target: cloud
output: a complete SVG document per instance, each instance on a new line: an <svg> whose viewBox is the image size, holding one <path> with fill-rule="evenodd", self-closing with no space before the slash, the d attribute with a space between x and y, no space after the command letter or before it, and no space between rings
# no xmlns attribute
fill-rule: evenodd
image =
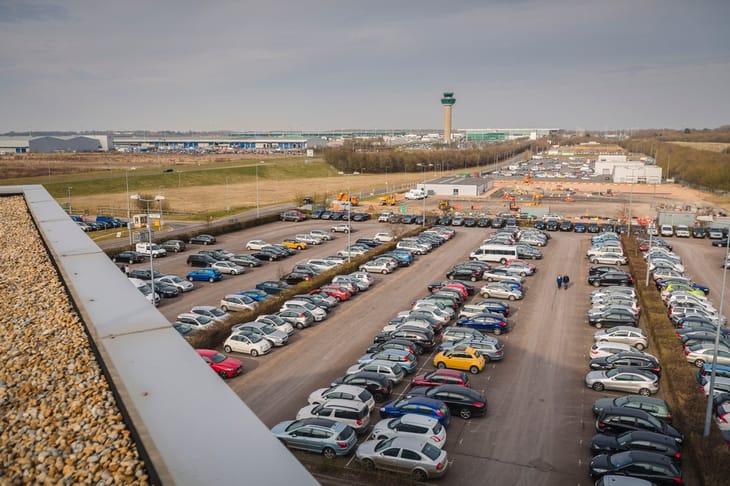
<svg viewBox="0 0 730 486"><path fill-rule="evenodd" d="M7 23L12 24L51 19L61 19L67 16L67 11L63 6L44 2L39 2L19 0L3 0L0 4L0 23Z"/></svg>

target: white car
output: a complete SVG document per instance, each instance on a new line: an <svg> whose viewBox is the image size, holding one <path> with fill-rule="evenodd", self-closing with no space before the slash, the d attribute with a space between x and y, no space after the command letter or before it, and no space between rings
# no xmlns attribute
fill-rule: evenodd
<svg viewBox="0 0 730 486"><path fill-rule="evenodd" d="M229 261L218 261L209 265L215 269L219 270L221 273L233 275L240 275L246 272L244 267Z"/></svg>
<svg viewBox="0 0 730 486"><path fill-rule="evenodd" d="M321 240L325 241L329 241L333 239L333 236L329 233L325 231L321 230L310 230L310 235Z"/></svg>
<svg viewBox="0 0 730 486"><path fill-rule="evenodd" d="M335 233L339 232L348 233L351 231L351 226L347 223L340 223L342 224L337 224L331 227L331 232Z"/></svg>
<svg viewBox="0 0 730 486"><path fill-rule="evenodd" d="M388 242L392 241L396 238L395 237L392 233L386 232L377 232L373 238L374 239L381 242Z"/></svg>
<svg viewBox="0 0 730 486"><path fill-rule="evenodd" d="M177 316L176 321L180 323L188 324L192 326L196 329L205 329L211 327L217 322L206 316L201 315L192 313L182 313Z"/></svg>
<svg viewBox="0 0 730 486"><path fill-rule="evenodd" d="M604 357L623 352L637 353L642 354L648 354L630 345L623 343L607 341L597 341L591 348L588 355L589 360L592 359Z"/></svg>
<svg viewBox="0 0 730 486"><path fill-rule="evenodd" d="M639 328L628 326L618 326L599 330L595 332L593 337L595 342L605 341L623 343L633 346L639 350L644 350L648 345L648 336Z"/></svg>
<svg viewBox="0 0 730 486"><path fill-rule="evenodd" d="M253 310L257 303L254 299L244 295L234 294L228 294L220 302L219 306L224 312L233 311L238 311Z"/></svg>
<svg viewBox="0 0 730 486"><path fill-rule="evenodd" d="M317 405L308 405L299 410L296 416L297 420L308 418L324 418L338 421L350 426L357 432L361 432L365 430L369 427L369 420L370 412L366 404L359 401L336 399L332 399Z"/></svg>
<svg viewBox="0 0 730 486"><path fill-rule="evenodd" d="M320 388L311 393L308 398L308 403L312 405L317 405L323 403L327 400L336 399L359 401L365 403L370 411L374 409L375 402L371 393L362 387L345 384L341 384L328 388Z"/></svg>
<svg viewBox="0 0 730 486"><path fill-rule="evenodd" d="M350 247L349 249L347 248L340 250L337 251L337 255L346 257L349 256L351 257L364 255L367 251L367 250L361 248L355 247Z"/></svg>
<svg viewBox="0 0 730 486"><path fill-rule="evenodd" d="M235 332L230 336L228 337L224 343L223 348L226 353L236 352L249 354L253 357L266 354L270 352L272 348L271 343L267 340L258 335L251 333L239 332Z"/></svg>
<svg viewBox="0 0 730 486"><path fill-rule="evenodd" d="M359 271L349 274L349 276L357 280L364 282L369 285L369 286L374 284L375 280L373 276L370 273L366 272Z"/></svg>
<svg viewBox="0 0 730 486"><path fill-rule="evenodd" d="M174 275L168 275L154 279L155 283L160 283L170 285L175 287L179 289L180 291L185 292L193 290L195 287L193 283Z"/></svg>
<svg viewBox="0 0 730 486"><path fill-rule="evenodd" d="M360 265L359 270L366 272L386 274L390 273L394 271L395 267L390 260L380 258L376 258Z"/></svg>
<svg viewBox="0 0 730 486"><path fill-rule="evenodd" d="M323 309L315 305L310 302L303 300L299 300L293 299L284 302L280 310L299 309L304 309L310 312L314 317L315 321L319 322L327 318L327 312Z"/></svg>
<svg viewBox="0 0 730 486"><path fill-rule="evenodd" d="M376 440L387 439L393 437L399 437L403 436L416 438L424 441L440 449L444 447L446 440L446 432L444 427L434 418L418 414L408 413L396 418L389 418L379 421L373 428L371 437Z"/></svg>
<svg viewBox="0 0 730 486"><path fill-rule="evenodd" d="M270 244L263 240L250 240L246 245L246 249L249 250L260 250L269 245Z"/></svg>
<svg viewBox="0 0 730 486"><path fill-rule="evenodd" d="M318 270L322 272L335 268L338 264L337 262L331 260L325 259L311 259L307 261L307 265L311 265Z"/></svg>

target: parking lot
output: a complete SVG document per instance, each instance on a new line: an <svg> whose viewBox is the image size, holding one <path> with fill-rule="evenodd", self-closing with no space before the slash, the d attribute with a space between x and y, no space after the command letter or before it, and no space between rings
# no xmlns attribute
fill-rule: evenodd
<svg viewBox="0 0 730 486"><path fill-rule="evenodd" d="M527 279L525 300L511 303L513 331L498 337L505 346L505 360L489 363L483 372L472 377L472 387L488 397L488 415L467 420L453 417L446 433L450 470L440 483L459 484L484 476L489 484L589 484L586 467L590 457L586 443L595 432L591 406L596 398L620 394L598 393L583 385L593 331L585 322L591 288L585 283L589 264L584 255L591 236L553 231L551 241L543 250L545 258L536 262L539 272ZM258 359L234 354L244 365L244 374L227 382L269 428L280 421L293 418L313 390L327 386L363 354L375 335L399 311L409 308L411 301L427 294L426 284L444 279L445 272L459 262L487 236L491 229L459 228L455 238L393 274L376 276L376 285L339 306L324 322L294 334L288 345ZM337 239L308 249L283 261L267 263L240 276L225 276L221 283L196 283L197 289L178 298L163 300L159 310L172 321L176 315L198 304L216 305L224 294L252 287L259 281L277 278L301 260L331 255L347 245L347 235L338 234ZM690 273L713 289L714 302L718 304L721 275L720 264L722 249L711 247L708 240L674 239L675 249L683 257ZM299 223L277 223L220 237L215 247L243 254L246 242L254 238L273 242L312 229L329 229L331 222L310 220ZM188 251L154 261L156 270L184 276L190 268L185 265L186 256L198 248L189 246ZM351 240L398 228L370 221L355 224ZM570 274L572 284L568 290L558 290L554 278L559 274ZM336 466L358 470L358 464L350 458L335 459ZM423 355L419 361L420 371L433 369L431 355ZM325 460L316 455L295 453L304 462ZM407 382L394 390L394 399L405 391ZM380 420L375 410L370 423ZM644 276L635 276L641 284Z"/></svg>

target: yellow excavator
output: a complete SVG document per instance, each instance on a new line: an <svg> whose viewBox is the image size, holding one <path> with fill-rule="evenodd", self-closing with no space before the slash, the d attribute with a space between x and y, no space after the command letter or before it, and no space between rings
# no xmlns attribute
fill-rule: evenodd
<svg viewBox="0 0 730 486"><path fill-rule="evenodd" d="M359 199L355 196L351 196L347 193L342 192L338 194L336 198L338 201L345 202L349 201L349 203L353 206L355 206L359 204Z"/></svg>
<svg viewBox="0 0 730 486"><path fill-rule="evenodd" d="M389 206L393 206L397 203L396 196L393 194L387 194L389 195L381 196L379 199L381 205L384 206L388 205Z"/></svg>
<svg viewBox="0 0 730 486"><path fill-rule="evenodd" d="M449 200L441 200L439 203L439 210L446 212L453 208L451 206L451 205Z"/></svg>

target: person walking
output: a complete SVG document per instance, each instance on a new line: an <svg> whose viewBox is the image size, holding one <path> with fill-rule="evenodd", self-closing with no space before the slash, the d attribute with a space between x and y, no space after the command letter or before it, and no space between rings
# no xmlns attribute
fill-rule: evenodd
<svg viewBox="0 0 730 486"><path fill-rule="evenodd" d="M558 275L556 280L557 284L557 288L560 289L562 285L563 281L563 279L562 275Z"/></svg>
<svg viewBox="0 0 730 486"><path fill-rule="evenodd" d="M565 289L567 289L569 284L570 280L568 275L563 275L562 281L563 279L563 285Z"/></svg>
<svg viewBox="0 0 730 486"><path fill-rule="evenodd" d="M130 270L130 269L129 265L125 265L124 267L124 271L125 275L129 276Z"/></svg>

